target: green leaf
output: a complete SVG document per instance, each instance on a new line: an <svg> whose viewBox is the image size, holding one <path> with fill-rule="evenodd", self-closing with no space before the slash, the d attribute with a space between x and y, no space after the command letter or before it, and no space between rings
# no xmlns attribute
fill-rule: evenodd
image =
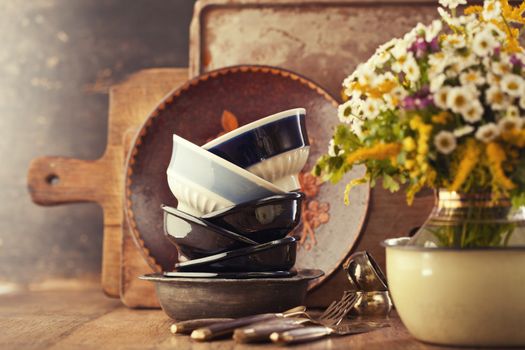
<svg viewBox="0 0 525 350"><path fill-rule="evenodd" d="M383 173L383 184L382 182L383 188L387 189L391 192L395 192L399 190L400 188L400 186L398 182L391 176L385 173L384 175Z"/></svg>

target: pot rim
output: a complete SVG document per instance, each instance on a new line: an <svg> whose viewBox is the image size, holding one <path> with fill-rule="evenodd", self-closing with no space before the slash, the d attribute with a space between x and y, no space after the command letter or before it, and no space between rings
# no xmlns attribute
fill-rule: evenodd
<svg viewBox="0 0 525 350"><path fill-rule="evenodd" d="M498 247L487 247L465 248L434 247L424 247L420 246L408 245L407 244L411 237L398 237L396 238L390 238L382 241L380 244L388 250L389 248L394 249L413 251L436 252L451 252L455 251L462 252L468 252L491 251L525 251L525 246Z"/></svg>

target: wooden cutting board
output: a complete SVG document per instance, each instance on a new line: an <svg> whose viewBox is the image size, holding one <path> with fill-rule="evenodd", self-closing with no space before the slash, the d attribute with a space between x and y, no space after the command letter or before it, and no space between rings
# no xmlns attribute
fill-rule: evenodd
<svg viewBox="0 0 525 350"><path fill-rule="evenodd" d="M104 232L102 266L102 288L107 295L119 298L121 279L121 249L125 250L124 266L150 271L142 257L136 254L131 238L123 234L123 168L127 151L123 138L130 139L144 120L164 96L172 89L187 81L188 69L171 68L143 70L131 76L123 82L112 87L109 94L108 139L107 147L102 158L95 160L84 160L60 157L44 157L33 160L30 165L28 173L28 185L32 199L35 203L48 206L68 203L85 202L94 202L103 207ZM125 280L135 282L126 269Z"/></svg>

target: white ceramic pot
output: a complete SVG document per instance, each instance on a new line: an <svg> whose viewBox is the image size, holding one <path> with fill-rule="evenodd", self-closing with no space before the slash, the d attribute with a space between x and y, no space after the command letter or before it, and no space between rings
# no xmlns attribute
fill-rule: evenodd
<svg viewBox="0 0 525 350"><path fill-rule="evenodd" d="M473 346L525 346L525 248L477 249L469 250L405 246L408 238L385 240L388 283L395 306L403 322L413 336L425 342L446 345Z"/></svg>

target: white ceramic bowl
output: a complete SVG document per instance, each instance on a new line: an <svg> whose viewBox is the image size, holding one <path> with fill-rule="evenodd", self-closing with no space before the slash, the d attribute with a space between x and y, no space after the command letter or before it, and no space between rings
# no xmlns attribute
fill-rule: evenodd
<svg viewBox="0 0 525 350"><path fill-rule="evenodd" d="M259 176L286 191L294 191L300 188L298 175L306 163L309 153L309 142L306 130L306 112L304 108L294 108L252 122L223 135L209 142L201 147Z"/></svg>
<svg viewBox="0 0 525 350"><path fill-rule="evenodd" d="M479 249L468 250L406 246L408 238L385 240L388 284L396 308L401 319L412 335L423 341L442 345L471 346L525 346L525 248Z"/></svg>
<svg viewBox="0 0 525 350"><path fill-rule="evenodd" d="M170 189L178 201L178 209L194 216L199 216L234 205L284 192L271 183L217 156L177 135L173 135L173 148L171 160L167 170L167 176Z"/></svg>

